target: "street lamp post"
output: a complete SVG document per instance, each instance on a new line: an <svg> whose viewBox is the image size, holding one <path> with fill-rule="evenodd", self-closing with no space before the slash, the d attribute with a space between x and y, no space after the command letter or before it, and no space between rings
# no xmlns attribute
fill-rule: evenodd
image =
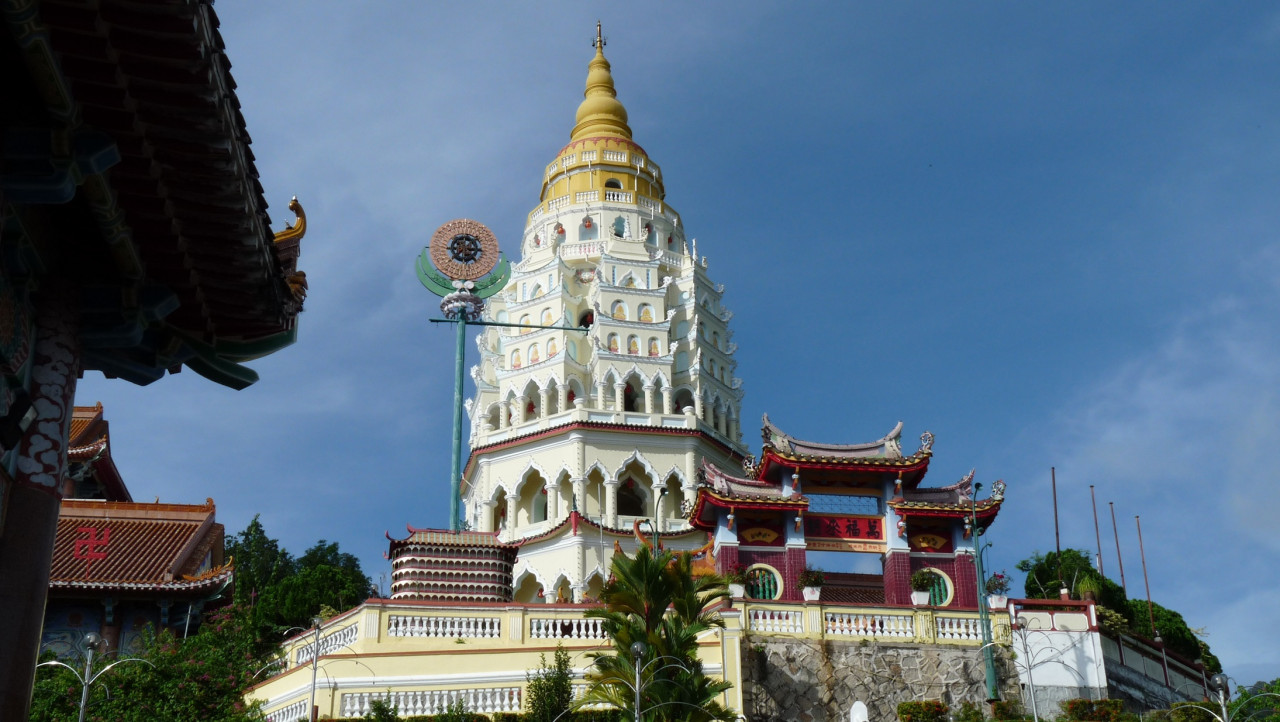
<svg viewBox="0 0 1280 722"><path fill-rule="evenodd" d="M637 641L631 645L630 650L634 659L635 677L634 698L635 696L634 711L634 722L641 722L641 666L640 662L647 650L647 646L643 642Z"/></svg>
<svg viewBox="0 0 1280 722"><path fill-rule="evenodd" d="M83 641L87 651L83 675L78 671L65 663L58 660L52 660L35 665L38 666L64 666L82 682L82 690L78 722L85 722L89 695L93 682L119 664L132 661L138 661L146 663L154 667L152 663L144 659L130 658L119 660L101 669L97 674L93 674L92 667L94 652L100 649L105 649L106 641L96 633L90 632L84 637Z"/></svg>
<svg viewBox="0 0 1280 722"><path fill-rule="evenodd" d="M308 719L314 722L317 717L315 703L318 658L320 654L320 629L322 620L318 617L315 617L311 620L314 627L314 646L312 656L312 676L310 692L310 700L308 710Z"/></svg>
<svg viewBox="0 0 1280 722"><path fill-rule="evenodd" d="M976 499L982 484L974 483L971 498L971 512L970 523L974 539L976 573L979 621L983 645L984 668L987 696L988 701L995 701L999 699L997 686L989 616L986 603L982 597L985 581L982 563L982 551L991 544L982 544L980 538L984 532L978 521L976 511Z"/></svg>

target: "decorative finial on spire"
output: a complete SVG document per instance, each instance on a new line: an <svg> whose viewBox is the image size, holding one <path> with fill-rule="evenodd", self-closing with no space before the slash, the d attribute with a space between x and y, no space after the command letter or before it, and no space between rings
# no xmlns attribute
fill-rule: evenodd
<svg viewBox="0 0 1280 722"><path fill-rule="evenodd" d="M627 123L627 113L621 102L617 100L609 63L602 51L606 42L602 32L602 24L598 21L595 43L596 52L588 67L588 72L583 101L577 110L571 141L589 137L610 136L631 139L631 131Z"/></svg>

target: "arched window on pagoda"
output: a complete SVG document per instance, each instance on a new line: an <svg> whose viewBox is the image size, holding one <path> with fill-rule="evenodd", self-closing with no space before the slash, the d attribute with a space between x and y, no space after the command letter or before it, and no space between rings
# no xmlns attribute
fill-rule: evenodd
<svg viewBox="0 0 1280 722"><path fill-rule="evenodd" d="M618 320L627 320L627 309L625 304L621 301L614 301L611 307L611 317Z"/></svg>
<svg viewBox="0 0 1280 722"><path fill-rule="evenodd" d="M749 599L772 600L779 598L782 590L780 580L775 571L769 567L762 565L758 565L750 568L747 573L746 595Z"/></svg>
<svg viewBox="0 0 1280 722"><path fill-rule="evenodd" d="M651 357L656 357L660 355L660 350L658 340L655 338L650 338L648 342L648 355Z"/></svg>
<svg viewBox="0 0 1280 722"><path fill-rule="evenodd" d="M543 309L541 316L541 325L547 326L554 325L554 317L550 309Z"/></svg>
<svg viewBox="0 0 1280 722"><path fill-rule="evenodd" d="M529 364L535 364L539 363L541 359L539 351L539 344L532 344L529 349Z"/></svg>
<svg viewBox="0 0 1280 722"><path fill-rule="evenodd" d="M594 310L587 310L579 317L578 326L581 328L590 328L594 323Z"/></svg>
<svg viewBox="0 0 1280 722"><path fill-rule="evenodd" d="M632 335L628 337L628 354L633 355L639 355L639 341L637 336Z"/></svg>
<svg viewBox="0 0 1280 722"><path fill-rule="evenodd" d="M624 388L623 398L624 406L624 411L631 412L638 411L637 392L632 382L628 382Z"/></svg>
<svg viewBox="0 0 1280 722"><path fill-rule="evenodd" d="M522 367L523 363L521 354L519 350L514 350L511 355L511 369L518 369Z"/></svg>
<svg viewBox="0 0 1280 722"><path fill-rule="evenodd" d="M531 513L531 522L536 523L547 520L547 491L544 485L533 498Z"/></svg>
<svg viewBox="0 0 1280 722"><path fill-rule="evenodd" d="M612 353L619 353L619 336L616 334L609 334L608 339L608 350Z"/></svg>
<svg viewBox="0 0 1280 722"><path fill-rule="evenodd" d="M526 314L521 316L518 323L522 326L528 327L531 323L530 315ZM532 328L521 328L519 333L523 335L531 332Z"/></svg>
<svg viewBox="0 0 1280 722"><path fill-rule="evenodd" d="M605 182L605 188L612 189L622 189L623 187L620 181L616 179L611 178Z"/></svg>
<svg viewBox="0 0 1280 722"><path fill-rule="evenodd" d="M558 353L558 346L554 338L547 341L547 359L554 358Z"/></svg>
<svg viewBox="0 0 1280 722"><path fill-rule="evenodd" d="M648 304L642 304L639 308L639 321L649 323L653 322L654 315L652 306Z"/></svg>
<svg viewBox="0 0 1280 722"><path fill-rule="evenodd" d="M617 513L621 516L632 516L636 517L647 516L644 502L645 498L639 488L640 484L636 479L628 477L620 483L617 493Z"/></svg>

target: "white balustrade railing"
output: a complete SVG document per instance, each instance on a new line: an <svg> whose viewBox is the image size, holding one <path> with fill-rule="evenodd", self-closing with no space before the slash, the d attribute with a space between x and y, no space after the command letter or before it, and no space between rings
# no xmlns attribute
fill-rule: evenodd
<svg viewBox="0 0 1280 722"><path fill-rule="evenodd" d="M602 640L607 638L603 629L603 620L592 618L529 618L529 637L536 639L581 639Z"/></svg>
<svg viewBox="0 0 1280 722"><path fill-rule="evenodd" d="M325 655L354 643L358 637L358 623L354 623L319 639L320 656ZM316 643L313 642L299 649L296 656L295 664L300 665L310 662L315 654Z"/></svg>
<svg viewBox="0 0 1280 722"><path fill-rule="evenodd" d="M885 614L862 612L826 612L825 617L825 631L828 636L844 636L873 639L878 638L911 638L915 637L913 619L910 615Z"/></svg>
<svg viewBox="0 0 1280 722"><path fill-rule="evenodd" d="M576 154L569 154L561 158L563 165L566 169L576 161Z"/></svg>
<svg viewBox="0 0 1280 722"><path fill-rule="evenodd" d="M604 150L602 153L603 160L613 162L618 162L625 163L627 160L627 156L626 152L608 150Z"/></svg>
<svg viewBox="0 0 1280 722"><path fill-rule="evenodd" d="M580 203L597 201L599 198L599 190L594 190L592 191L583 191L575 193L575 203Z"/></svg>
<svg viewBox="0 0 1280 722"><path fill-rule="evenodd" d="M662 204L658 202L640 195L638 203L642 207L654 214L662 214Z"/></svg>
<svg viewBox="0 0 1280 722"><path fill-rule="evenodd" d="M601 255L603 247L602 243L598 241L569 244L562 246L560 252L561 257L566 259L575 258L583 258Z"/></svg>
<svg viewBox="0 0 1280 722"><path fill-rule="evenodd" d="M782 610L754 608L749 610L748 627L751 631L788 633L797 634L804 633L804 624L803 611L797 610Z"/></svg>
<svg viewBox="0 0 1280 722"><path fill-rule="evenodd" d="M307 700L303 699L289 705L274 712L268 713L264 716L265 722L296 722L301 719L308 719Z"/></svg>
<svg viewBox="0 0 1280 722"><path fill-rule="evenodd" d="M373 701L383 701L394 707L400 716L431 715L444 713L461 702L467 712L486 714L520 711L522 690L518 687L493 687L455 690L427 690L396 692L350 693L341 695L341 715L346 718L359 718L369 713Z"/></svg>
<svg viewBox="0 0 1280 722"><path fill-rule="evenodd" d="M569 196L565 195L548 201L547 206L549 211L555 211L568 205L569 203Z"/></svg>
<svg viewBox="0 0 1280 722"><path fill-rule="evenodd" d="M531 215L531 220L536 220L540 218L544 215L545 211L544 207L540 205Z"/></svg>
<svg viewBox="0 0 1280 722"><path fill-rule="evenodd" d="M387 634L392 637L466 638L498 638L501 634L501 619L497 617L453 617L389 615L387 621Z"/></svg>
<svg viewBox="0 0 1280 722"><path fill-rule="evenodd" d="M623 202L628 203L632 202L632 194L629 192L609 190L605 190L605 200L612 202Z"/></svg>
<svg viewBox="0 0 1280 722"><path fill-rule="evenodd" d="M938 616L935 621L935 628L936 636L939 641L982 641L982 635L979 619L968 617L960 617Z"/></svg>
<svg viewBox="0 0 1280 722"><path fill-rule="evenodd" d="M595 162L597 159L597 151L585 151L581 153L581 158L582 162Z"/></svg>

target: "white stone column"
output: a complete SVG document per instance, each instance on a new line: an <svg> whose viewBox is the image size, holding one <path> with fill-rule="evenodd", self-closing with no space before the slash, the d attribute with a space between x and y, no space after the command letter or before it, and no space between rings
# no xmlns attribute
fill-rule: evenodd
<svg viewBox="0 0 1280 722"><path fill-rule="evenodd" d="M539 417L545 419L549 414L549 402L551 389L548 387L540 389L540 402Z"/></svg>
<svg viewBox="0 0 1280 722"><path fill-rule="evenodd" d="M491 499L481 502L481 516L479 525L480 531L487 532L491 532L496 531L494 523L494 510L497 504L496 500Z"/></svg>
<svg viewBox="0 0 1280 722"><path fill-rule="evenodd" d="M509 413L510 411L508 403L500 402L498 405L499 429L505 429L509 427Z"/></svg>
<svg viewBox="0 0 1280 722"><path fill-rule="evenodd" d="M617 491L621 481L614 479L609 479L604 481L605 493L605 525L616 528L618 523L617 512Z"/></svg>
<svg viewBox="0 0 1280 722"><path fill-rule="evenodd" d="M614 383L614 410L621 413L624 409L624 397L625 383Z"/></svg>
<svg viewBox="0 0 1280 722"><path fill-rule="evenodd" d="M574 501L574 505L580 514L586 516L586 497L585 488L587 479L584 477L575 477L570 480L572 489L572 493Z"/></svg>
<svg viewBox="0 0 1280 722"><path fill-rule="evenodd" d="M517 521L518 505L519 497L514 494L509 494L506 498L506 513L507 529L510 530L515 528Z"/></svg>
<svg viewBox="0 0 1280 722"><path fill-rule="evenodd" d="M668 385L661 387L662 398L663 397L662 413L668 415L676 413L673 409L673 388Z"/></svg>
<svg viewBox="0 0 1280 722"><path fill-rule="evenodd" d="M606 410L608 406L605 396L605 384L603 379L596 381L596 408L600 410Z"/></svg>
<svg viewBox="0 0 1280 722"><path fill-rule="evenodd" d="M526 395L516 396L513 402L515 406L513 410L513 418L518 424L528 421L527 412L527 405L529 400Z"/></svg>
<svg viewBox="0 0 1280 722"><path fill-rule="evenodd" d="M700 420L705 420L703 412L704 406L701 394L694 394L694 415Z"/></svg>
<svg viewBox="0 0 1280 722"><path fill-rule="evenodd" d="M560 508L560 483L556 482L552 482L547 484L547 519L553 523L561 517Z"/></svg>
<svg viewBox="0 0 1280 722"><path fill-rule="evenodd" d="M557 384L557 409L561 412L569 411L568 396L569 386L567 383Z"/></svg>
<svg viewBox="0 0 1280 722"><path fill-rule="evenodd" d="M654 408L654 397L653 393L655 386L653 383L647 383L643 385L644 403L644 409L646 413L651 414L655 413Z"/></svg>

